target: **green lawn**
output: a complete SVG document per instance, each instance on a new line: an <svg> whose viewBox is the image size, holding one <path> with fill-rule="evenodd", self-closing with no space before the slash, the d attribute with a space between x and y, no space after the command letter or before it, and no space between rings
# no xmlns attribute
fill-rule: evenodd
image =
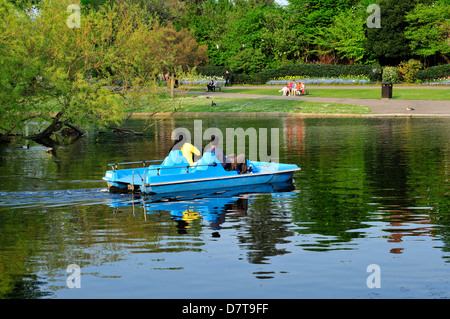
<svg viewBox="0 0 450 319"><path fill-rule="evenodd" d="M368 99L381 99L381 88L344 88L340 89L332 88L314 88L308 88L310 93L309 97L345 98ZM393 99L410 100L450 100L450 89L437 89L429 88L431 89L420 88L416 89L412 88L396 88L394 85L393 92ZM237 89L229 88L223 89L222 92L227 93L240 93L247 94L270 95L281 95L279 86L272 89L265 89L267 88L255 89L250 88L248 89L241 88Z"/></svg>
<svg viewBox="0 0 450 319"><path fill-rule="evenodd" d="M372 112L368 107L360 105L330 103L312 102L296 100L262 99L240 98L215 97L207 98L204 96L192 96L184 98L183 102L184 107L180 112L283 112L306 113L323 113L346 114L363 114ZM217 106L211 106L213 101Z"/></svg>

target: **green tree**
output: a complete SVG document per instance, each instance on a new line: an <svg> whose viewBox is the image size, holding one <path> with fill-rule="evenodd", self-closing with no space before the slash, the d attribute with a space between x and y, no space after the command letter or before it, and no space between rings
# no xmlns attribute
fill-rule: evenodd
<svg viewBox="0 0 450 319"><path fill-rule="evenodd" d="M34 42L31 38L26 36L33 31L32 20L21 8L14 5L6 0L0 0L0 95L0 140L5 139L16 127L20 127L31 115L25 112L19 112L20 108L28 110L32 107L31 102L31 93L39 84L39 79L38 74L40 63L40 57L29 54L28 48L34 47Z"/></svg>
<svg viewBox="0 0 450 319"><path fill-rule="evenodd" d="M413 53L424 58L437 54L441 55L450 64L450 59L446 56L450 53L450 44L449 40L450 36L450 1L446 0L442 0L429 4L420 3L416 5L414 9L407 14L405 18L409 25L406 27L405 36L410 42L410 47Z"/></svg>
<svg viewBox="0 0 450 319"><path fill-rule="evenodd" d="M0 126L6 134L24 125L31 118L42 123L51 123L30 138L50 144L52 135L66 125L74 129L79 126L90 126L103 127L114 123L118 124L130 113L140 108L143 103L149 103L157 97L160 90L155 79L156 75L162 72L173 71L181 66L192 67L203 61L206 51L197 46L190 33L185 30L179 32L168 26L160 26L156 19L149 20L138 6L125 2L118 4L100 6L98 10L82 11L80 28L70 28L67 22L71 14L66 11L69 1L57 1L43 0L33 16L13 8L4 0L0 0L0 14L8 23L0 24L0 59L3 64L11 66L1 70L3 76L0 84L1 92L12 92L12 94L1 93L0 98L6 107L1 110Z"/></svg>
<svg viewBox="0 0 450 319"><path fill-rule="evenodd" d="M405 36L405 30L408 25L405 17L408 12L413 9L418 0L380 0L379 4L381 12L381 28L371 28L367 29L367 49L372 52L382 65L390 64L395 65L411 56L411 50L409 46L409 41Z"/></svg>
<svg viewBox="0 0 450 319"><path fill-rule="evenodd" d="M351 63L356 62L374 62L370 59L370 55L366 48L366 43L367 39L365 35L366 27L366 17L362 8L358 9L348 9L336 15L332 23L329 27L321 29L317 37L313 42L319 46L318 52L327 53L335 53L339 59L348 59Z"/></svg>
<svg viewBox="0 0 450 319"><path fill-rule="evenodd" d="M228 49L223 38L228 34L229 30L231 15L235 8L233 2L229 0L205 0L201 1L184 1L182 8L179 15L174 21L174 25L178 28L185 28L193 31L194 36L199 44L207 46L207 54L213 65L223 65L229 54Z"/></svg>
<svg viewBox="0 0 450 319"><path fill-rule="evenodd" d="M261 49L246 48L237 53L228 63L232 70L237 72L241 72L246 74L250 74L258 72L262 70L266 65L266 59L265 55L261 51Z"/></svg>

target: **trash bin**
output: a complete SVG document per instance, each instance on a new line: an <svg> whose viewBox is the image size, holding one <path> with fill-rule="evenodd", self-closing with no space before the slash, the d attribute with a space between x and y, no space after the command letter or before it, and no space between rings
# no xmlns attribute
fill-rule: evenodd
<svg viewBox="0 0 450 319"><path fill-rule="evenodd" d="M382 85L382 98L387 98L391 99L392 97L392 93L393 87L392 83L388 82L383 82Z"/></svg>

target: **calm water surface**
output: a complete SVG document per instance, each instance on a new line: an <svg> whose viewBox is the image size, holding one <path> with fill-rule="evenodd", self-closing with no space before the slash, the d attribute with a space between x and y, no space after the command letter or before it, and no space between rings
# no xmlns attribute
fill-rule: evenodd
<svg viewBox="0 0 450 319"><path fill-rule="evenodd" d="M19 140L8 146L0 146L0 298L449 298L450 216L449 182L450 162L450 120L421 118L332 118L241 117L233 119L208 117L200 118L179 117L161 122L143 136L91 132L74 144L58 147L53 154L46 153L47 147L30 142L30 150L21 149L28 142ZM302 169L289 185L268 185L244 190L226 191L204 197L181 195L176 201L109 193L102 179L108 163L164 158L171 143L169 134L177 127L193 128L194 120L202 120L203 130L214 126L225 132L226 128L280 128L280 162L298 164ZM67 288L68 268L71 263L81 266L80 288ZM369 288L367 266L378 264L381 288ZM145 120L133 120L134 129L143 128Z"/></svg>

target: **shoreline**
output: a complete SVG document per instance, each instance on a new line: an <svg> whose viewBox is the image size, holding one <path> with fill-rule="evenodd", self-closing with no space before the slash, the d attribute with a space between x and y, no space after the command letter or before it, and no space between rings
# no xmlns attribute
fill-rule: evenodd
<svg viewBox="0 0 450 319"><path fill-rule="evenodd" d="M429 118L432 117L450 117L450 114L441 114L437 113L423 114L415 113L417 114L409 113L410 114L402 113L370 113L360 114L346 113L348 114L340 113L307 113L285 112L179 112L174 114L170 113L157 113L152 116L156 118L167 117L184 117L187 115L191 117L205 117L209 116L216 117L227 117L239 115L245 117L365 117L369 118L382 117L416 117L414 118L423 117ZM153 113L147 112L141 113L133 113L131 118L148 118Z"/></svg>
<svg viewBox="0 0 450 319"><path fill-rule="evenodd" d="M340 89L381 89L382 85L381 84L357 85L348 85L340 84L342 85L330 84L308 84L306 88L317 88ZM411 84L413 85L403 84L394 84L393 89L397 88L406 89L446 89L450 89L450 85L419 85ZM283 87L283 85L266 85L268 84L260 85L243 85L235 84L237 85L228 86L226 87L222 86L222 90L233 89L275 89ZM180 85L180 88L185 89L204 89L207 85L201 86Z"/></svg>

